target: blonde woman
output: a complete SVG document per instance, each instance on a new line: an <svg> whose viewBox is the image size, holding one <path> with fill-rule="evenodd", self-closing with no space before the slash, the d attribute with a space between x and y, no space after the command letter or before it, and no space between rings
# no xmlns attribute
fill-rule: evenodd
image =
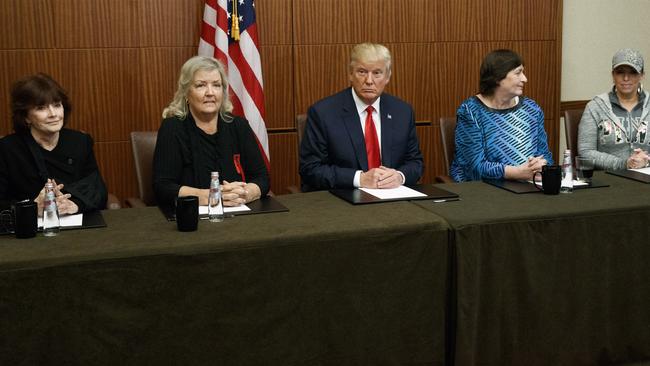
<svg viewBox="0 0 650 366"><path fill-rule="evenodd" d="M231 114L232 106L228 94L228 81L223 67L219 61L210 57L197 56L190 59L182 66L174 99L163 112L163 120L158 133L153 166L153 183L158 205L172 205L176 198L182 196L197 196L201 205L207 205L211 171L218 171L221 178L224 206L236 206L253 201L268 193L269 187L269 175L254 133L245 119Z"/></svg>

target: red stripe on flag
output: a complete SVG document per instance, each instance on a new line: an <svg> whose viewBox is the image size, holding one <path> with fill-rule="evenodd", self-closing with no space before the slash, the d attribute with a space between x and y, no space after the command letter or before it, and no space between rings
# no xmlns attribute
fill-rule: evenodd
<svg viewBox="0 0 650 366"><path fill-rule="evenodd" d="M215 37L216 31L212 26L205 22L202 22L201 38L207 43L214 47L216 47Z"/></svg>
<svg viewBox="0 0 650 366"><path fill-rule="evenodd" d="M222 8L214 8L217 10L216 21L217 26L225 32L223 33L228 33L228 20L225 12L220 9Z"/></svg>
<svg viewBox="0 0 650 366"><path fill-rule="evenodd" d="M233 62L237 67L239 71L245 88L253 100L262 117L265 115L264 98L263 90L261 85L257 79L255 74L242 53L239 43L234 43L229 46L229 55Z"/></svg>
<svg viewBox="0 0 650 366"><path fill-rule="evenodd" d="M251 39L256 46L259 44L258 39L256 23L255 23L246 28L246 32L248 32Z"/></svg>
<svg viewBox="0 0 650 366"><path fill-rule="evenodd" d="M234 92L231 87L229 87L230 97L231 102L233 105L233 109L232 114L240 116L244 116L244 114L241 102L239 98Z"/></svg>

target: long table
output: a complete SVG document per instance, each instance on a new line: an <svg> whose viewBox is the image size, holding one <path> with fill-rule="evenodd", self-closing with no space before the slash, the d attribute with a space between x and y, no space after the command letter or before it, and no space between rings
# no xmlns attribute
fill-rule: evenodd
<svg viewBox="0 0 650 366"><path fill-rule="evenodd" d="M403 202L352 206L323 191L278 197L290 212L237 217L218 224L201 221L197 233L180 233L154 208L104 211L108 228L62 232L58 237L21 240L4 237L0 239L0 364L133 365L149 364L236 365L569 365L616 364L650 359L650 186L602 173L595 175L611 187L575 191L571 195L514 194L480 182L444 185L445 189L461 194L461 201L437 203L431 201Z"/></svg>
<svg viewBox="0 0 650 366"><path fill-rule="evenodd" d="M22 240L0 237L0 365L441 365L445 363L445 339L448 261L448 226L443 219L409 202L354 207L324 192L277 197L290 212L236 217L219 224L201 221L197 232L182 233L155 208L104 211L107 228L60 232L59 237Z"/></svg>
<svg viewBox="0 0 650 366"><path fill-rule="evenodd" d="M448 362L458 365L606 365L650 359L650 186L597 171L595 178L611 187L577 190L573 193L551 196L540 194L515 194L481 182L449 184L442 187L461 195L461 201L436 204L429 201L418 201L418 205L446 219L453 231L452 269L455 285L451 292L457 312L449 314L455 322L455 335L449 341L456 354L449 354Z"/></svg>

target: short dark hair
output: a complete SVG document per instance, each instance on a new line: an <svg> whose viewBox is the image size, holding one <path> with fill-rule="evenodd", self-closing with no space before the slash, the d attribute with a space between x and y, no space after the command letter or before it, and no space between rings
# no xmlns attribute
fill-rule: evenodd
<svg viewBox="0 0 650 366"><path fill-rule="evenodd" d="M27 122L27 117L30 109L40 106L55 103L62 103L64 110L64 127L68 119L72 109L69 99L65 91L53 78L46 74L42 73L38 73L20 79L13 84L11 90L11 106L13 126L15 132L21 134L29 133L29 126Z"/></svg>
<svg viewBox="0 0 650 366"><path fill-rule="evenodd" d="M505 49L499 49L493 51L486 55L482 62L480 69L480 81L479 88L480 94L487 96L492 96L500 81L504 79L510 71L524 64L523 59L518 54L511 50Z"/></svg>

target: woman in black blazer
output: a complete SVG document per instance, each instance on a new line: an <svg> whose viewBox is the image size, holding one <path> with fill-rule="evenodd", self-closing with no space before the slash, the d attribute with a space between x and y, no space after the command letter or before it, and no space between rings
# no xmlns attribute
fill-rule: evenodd
<svg viewBox="0 0 650 366"><path fill-rule="evenodd" d="M49 181L55 182L55 192L59 214L70 214L106 208L107 190L99 171L93 150L93 139L85 133L64 128L71 112L71 107L68 96L58 83L49 76L40 73L23 78L14 84L11 91L11 104L14 133L0 140L0 201L11 202L28 199L36 201L42 210L45 184Z"/></svg>
<svg viewBox="0 0 650 366"><path fill-rule="evenodd" d="M171 103L163 112L164 119L158 132L153 167L153 184L158 205L171 206L178 196L197 196L201 205L207 205L211 175L211 171L218 171L222 185L223 203L227 206L237 206L258 199L269 191L269 176L265 162L255 136L247 121L231 114L233 108L228 96L228 83L224 68L219 61L210 57L197 56L188 60L182 67L178 83L178 88Z"/></svg>

